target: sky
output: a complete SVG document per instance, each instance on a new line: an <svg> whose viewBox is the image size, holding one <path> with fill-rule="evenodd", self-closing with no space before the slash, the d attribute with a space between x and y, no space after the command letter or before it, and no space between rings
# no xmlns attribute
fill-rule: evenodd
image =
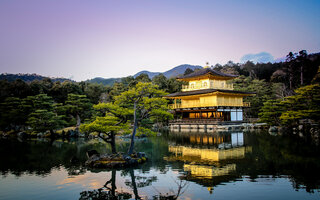
<svg viewBox="0 0 320 200"><path fill-rule="evenodd" d="M240 0L226 0L222 1L208 0L60 0L0 0L0 73L35 73L51 77L60 77L71 78L78 81L90 79L96 77L123 77L131 75L143 70L158 72L163 72L181 64L204 65L208 61L212 66L217 63L224 64L229 61L238 62L257 56L266 55L272 60L286 56L290 51L297 52L303 49L310 53L320 52L320 0L270 0L266 1Z"/></svg>

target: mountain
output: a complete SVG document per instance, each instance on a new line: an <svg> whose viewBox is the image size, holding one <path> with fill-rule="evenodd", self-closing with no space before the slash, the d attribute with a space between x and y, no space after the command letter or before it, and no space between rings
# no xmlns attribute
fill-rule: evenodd
<svg viewBox="0 0 320 200"><path fill-rule="evenodd" d="M184 73L187 68L189 68L193 70L197 69L201 69L203 67L196 65L182 64L184 65L180 65L162 73L166 78L178 77L177 76ZM139 75L144 73L148 75L151 80L154 76L156 76L160 74L160 72L153 72L145 71L141 71L137 73L133 76L135 77L139 76Z"/></svg>
<svg viewBox="0 0 320 200"><path fill-rule="evenodd" d="M167 77L168 78L177 77L179 75L184 74L185 70L188 68L192 69L194 71L196 69L202 69L202 67L198 65L194 65L184 64L182 65L178 65L180 66L174 67L174 68L163 73L163 75Z"/></svg>
<svg viewBox="0 0 320 200"><path fill-rule="evenodd" d="M31 82L34 80L42 80L45 78L49 78L49 77L42 76L37 74L12 74L2 73L4 74L0 74L0 80L4 80L13 81L17 79L20 79L26 82ZM179 75L183 74L187 68L189 68L193 70L202 68L201 66L195 65L184 64L175 67L169 70L162 73L167 78L171 78L176 77ZM104 85L112 85L116 82L121 81L121 78L107 78L97 77L86 81L92 83L100 83ZM161 74L161 72L150 72L145 70L137 73L132 77L136 77L144 73L148 75L151 80L154 76ZM59 81L61 82L66 81L74 81L66 78L50 78L50 79L54 82Z"/></svg>
<svg viewBox="0 0 320 200"><path fill-rule="evenodd" d="M145 71L141 71L137 73L133 76L135 78L141 74L147 74L151 80L154 76L156 76L160 74L160 72L151 72L144 70Z"/></svg>
<svg viewBox="0 0 320 200"><path fill-rule="evenodd" d="M74 81L66 78L54 78L46 77L41 75L35 74L23 74L21 73L17 74L13 74L3 73L1 74L0 75L0 80L6 80L11 82L17 80L15 79L20 79L26 82L31 82L35 80L42 80L46 78L50 78L53 82L61 81L59 82L68 81Z"/></svg>
<svg viewBox="0 0 320 200"><path fill-rule="evenodd" d="M163 75L168 78L172 78L184 73L187 68L189 68L193 70L202 68L201 66L195 65L184 64L175 67L169 70L162 73ZM115 82L120 81L121 81L121 78L110 78L104 79L106 78L97 77L86 81L93 83L101 83L105 85L113 85ZM151 80L154 76L161 74L161 72L152 72L144 70L139 72L132 76L135 78L141 74L147 74Z"/></svg>
<svg viewBox="0 0 320 200"><path fill-rule="evenodd" d="M60 82L67 81L74 81L66 78L52 78L36 74L20 74L22 73L17 74L13 74L3 73L4 74L0 74L0 80L4 80L13 81L17 79L20 79L26 82L31 82L34 80L42 80L46 78L50 78L53 82L60 81ZM202 68L201 66L185 64L183 64L175 67L169 70L162 73L165 77L170 78L175 77L179 75L184 73L187 68L189 68L193 70ZM121 78L107 78L97 77L86 81L92 83L100 83L106 85L112 85L116 82L121 80ZM139 76L139 75L144 73L148 75L151 80L154 76L158 75L162 72L150 72L145 70L137 73L133 76L135 77Z"/></svg>

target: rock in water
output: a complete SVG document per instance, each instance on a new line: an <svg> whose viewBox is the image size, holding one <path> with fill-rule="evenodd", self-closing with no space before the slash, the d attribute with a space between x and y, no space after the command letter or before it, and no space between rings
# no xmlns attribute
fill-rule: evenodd
<svg viewBox="0 0 320 200"><path fill-rule="evenodd" d="M88 158L92 157L93 155L97 155L99 158L100 154L95 150L88 150L90 151L86 151L88 152L86 153Z"/></svg>
<svg viewBox="0 0 320 200"><path fill-rule="evenodd" d="M119 153L115 154L104 154L100 155L94 154L87 160L85 164L90 167L97 168L113 168L130 167L136 165L141 164L147 161L148 160L145 153L143 152L139 152L138 154L134 153L130 155L123 154Z"/></svg>
<svg viewBox="0 0 320 200"><path fill-rule="evenodd" d="M100 159L100 157L95 154L94 154L90 157L89 158L85 163L85 165L92 166L97 162L95 161L99 161Z"/></svg>
<svg viewBox="0 0 320 200"><path fill-rule="evenodd" d="M277 132L278 130L279 129L275 126L271 126L269 129L269 132Z"/></svg>
<svg viewBox="0 0 320 200"><path fill-rule="evenodd" d="M146 154L143 152L138 152L137 155L138 158L146 157Z"/></svg>
<svg viewBox="0 0 320 200"><path fill-rule="evenodd" d="M28 135L24 132L20 132L16 135L19 137L26 137Z"/></svg>

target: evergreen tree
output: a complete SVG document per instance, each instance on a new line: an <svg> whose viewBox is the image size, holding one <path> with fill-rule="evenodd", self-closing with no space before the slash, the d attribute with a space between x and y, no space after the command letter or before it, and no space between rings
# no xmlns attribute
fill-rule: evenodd
<svg viewBox="0 0 320 200"><path fill-rule="evenodd" d="M152 82L153 84L158 85L159 89L164 90L166 91L168 88L168 81L166 77L162 74L160 74L158 75L153 77Z"/></svg>
<svg viewBox="0 0 320 200"><path fill-rule="evenodd" d="M129 127L126 123L122 123L120 119L117 117L111 114L106 114L106 116L102 117L96 117L96 119L92 122L88 124L82 124L79 129L83 132L97 132L99 137L103 139L103 140L111 145L112 152L114 155L117 151L116 150L115 137L116 133L120 131L121 130L128 129ZM104 136L100 135L102 134L106 135Z"/></svg>
<svg viewBox="0 0 320 200"><path fill-rule="evenodd" d="M15 97L9 97L5 99L5 101L0 104L0 126L2 129L16 127L14 126L24 125L26 119L25 118L25 113L22 112L21 107L21 101L19 98Z"/></svg>
<svg viewBox="0 0 320 200"><path fill-rule="evenodd" d="M279 99L277 100L270 100L266 101L260 111L259 115L260 121L267 123L269 125L280 125L281 122L279 118L281 115L283 111L283 106L280 104L281 100Z"/></svg>
<svg viewBox="0 0 320 200"><path fill-rule="evenodd" d="M249 96L244 98L244 101L246 101L250 102L251 107L247 109L247 110L246 114L250 117L258 117L258 113L257 111L261 109L263 105L263 103L267 101L267 100L274 99L274 94L272 88L272 84L268 83L263 80L253 79L249 77L248 77L241 76L237 78L233 80L232 80L234 84L234 89L238 91L254 92L256 96Z"/></svg>
<svg viewBox="0 0 320 200"><path fill-rule="evenodd" d="M89 124L84 124L79 129L90 132L97 131L98 133L102 133L106 135L105 141L114 146L114 135L121 130L128 129L128 123L133 123L133 129L131 135L131 141L128 154L132 154L134 147L135 136L139 127L143 127L144 130L149 130L145 123L147 121L155 122L166 121L173 118L171 113L168 113L167 100L161 97L167 94L163 91L158 89L158 86L151 83L145 83L139 82L136 86L122 93L116 97L114 103L101 103L93 107L101 113L106 113L105 116L100 117L96 117L96 120Z"/></svg>
<svg viewBox="0 0 320 200"><path fill-rule="evenodd" d="M28 117L27 123L33 130L38 131L44 131L48 130L51 132L51 136L55 135L53 134L55 129L62 128L66 123L63 119L62 121L63 116L56 115L58 114L54 112L54 104L53 99L45 94L39 94L39 95L28 97L24 101L26 106L30 104L32 104L30 108L32 111Z"/></svg>
<svg viewBox="0 0 320 200"><path fill-rule="evenodd" d="M286 97L283 101L277 100L270 100L265 103L261 110L260 114L259 114L261 121L265 122L271 125L277 125L281 124L286 125L294 125L298 124L300 119L310 119L319 122L320 120L320 84L313 84L311 85L304 86L295 90L296 94L291 96Z"/></svg>
<svg viewBox="0 0 320 200"><path fill-rule="evenodd" d="M82 119L89 118L91 118L90 117L92 113L92 105L86 95L68 94L68 98L65 103L65 108L68 114L72 115L76 120L76 127L79 128L80 124Z"/></svg>
<svg viewBox="0 0 320 200"><path fill-rule="evenodd" d="M319 122L320 118L320 85L318 84L314 84L298 88L296 91L295 89L296 95L291 96L284 98L286 99L280 103L285 107L286 111L281 114L280 119L283 124L287 124L290 125L298 123L299 118L300 119L311 119Z"/></svg>
<svg viewBox="0 0 320 200"><path fill-rule="evenodd" d="M66 123L62 118L63 117L58 115L52 111L44 110L38 110L40 109L36 110L32 113L30 115L27 122L34 131L42 132L48 130L50 131L52 137L53 135L54 137L54 130L58 129L63 127Z"/></svg>
<svg viewBox="0 0 320 200"><path fill-rule="evenodd" d="M124 108L133 109L133 130L131 136L131 141L129 149L127 154L132 154L134 147L135 136L138 128L141 124L142 120L149 119L153 116L158 115L162 115L168 119L172 118L172 114L168 112L160 112L168 110L167 105L167 100L162 98L166 93L163 91L158 89L158 86L154 85L151 83L145 83L139 82L135 87L125 92L115 98L116 100L114 104Z"/></svg>
<svg viewBox="0 0 320 200"><path fill-rule="evenodd" d="M99 103L100 99L102 95L107 93L112 89L108 86L105 86L101 84L94 83L90 83L89 85L88 83L84 90L84 94L87 96L91 103L95 104Z"/></svg>
<svg viewBox="0 0 320 200"><path fill-rule="evenodd" d="M135 78L135 81L138 82L151 82L150 78L149 78L148 74L143 73L141 74Z"/></svg>
<svg viewBox="0 0 320 200"><path fill-rule="evenodd" d="M296 56L296 54L291 52L289 52L289 53L286 57L286 61L285 66L284 68L287 74L287 75L289 82L289 89L292 90L294 89L294 79L296 78L297 70L297 66L295 62Z"/></svg>

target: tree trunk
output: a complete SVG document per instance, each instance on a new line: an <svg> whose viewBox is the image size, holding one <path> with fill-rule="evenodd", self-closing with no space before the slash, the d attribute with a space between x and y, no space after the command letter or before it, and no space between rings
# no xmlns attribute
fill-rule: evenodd
<svg viewBox="0 0 320 200"><path fill-rule="evenodd" d="M115 135L113 131L109 134L112 134L110 135L111 139L111 142L110 142L112 150L112 154L116 154L117 153L116 149L115 140Z"/></svg>
<svg viewBox="0 0 320 200"><path fill-rule="evenodd" d="M116 188L116 171L114 168L112 171L112 177L111 188L112 188L111 192L114 197L116 196L116 192L115 194Z"/></svg>
<svg viewBox="0 0 320 200"><path fill-rule="evenodd" d="M136 132L136 130L138 125L137 121L138 122L136 114L136 106L137 102L135 102L134 105L134 125L131 137L131 141L130 146L128 151L128 155L131 155L133 152L134 147L134 143Z"/></svg>
<svg viewBox="0 0 320 200"><path fill-rule="evenodd" d="M138 199L142 199L139 197L137 186L135 181L135 177L133 169L130 169L129 171L131 178L131 179L133 190L135 197L136 200Z"/></svg>
<svg viewBox="0 0 320 200"><path fill-rule="evenodd" d="M300 79L301 83L300 82L301 85L302 86L304 82L303 81L303 65L301 65L301 70L300 68L301 72L300 77L301 81Z"/></svg>
<svg viewBox="0 0 320 200"><path fill-rule="evenodd" d="M81 121L79 114L77 114L76 117L77 121L76 126L78 129L80 127Z"/></svg>
<svg viewBox="0 0 320 200"><path fill-rule="evenodd" d="M103 133L107 135L107 138L104 137L99 134L98 135L99 139L100 138L107 143L109 143L111 147L112 153L112 154L116 154L117 153L116 149L115 140L115 135L114 131L112 131L108 133Z"/></svg>
<svg viewBox="0 0 320 200"><path fill-rule="evenodd" d="M116 170L114 169L112 169L112 175L110 180L106 182L104 186L107 190L111 192L112 197L116 197L116 188L117 190L116 183ZM111 188L107 186L111 183Z"/></svg>
<svg viewBox="0 0 320 200"><path fill-rule="evenodd" d="M55 138L55 134L53 130L51 128L50 133L50 137L51 139Z"/></svg>

